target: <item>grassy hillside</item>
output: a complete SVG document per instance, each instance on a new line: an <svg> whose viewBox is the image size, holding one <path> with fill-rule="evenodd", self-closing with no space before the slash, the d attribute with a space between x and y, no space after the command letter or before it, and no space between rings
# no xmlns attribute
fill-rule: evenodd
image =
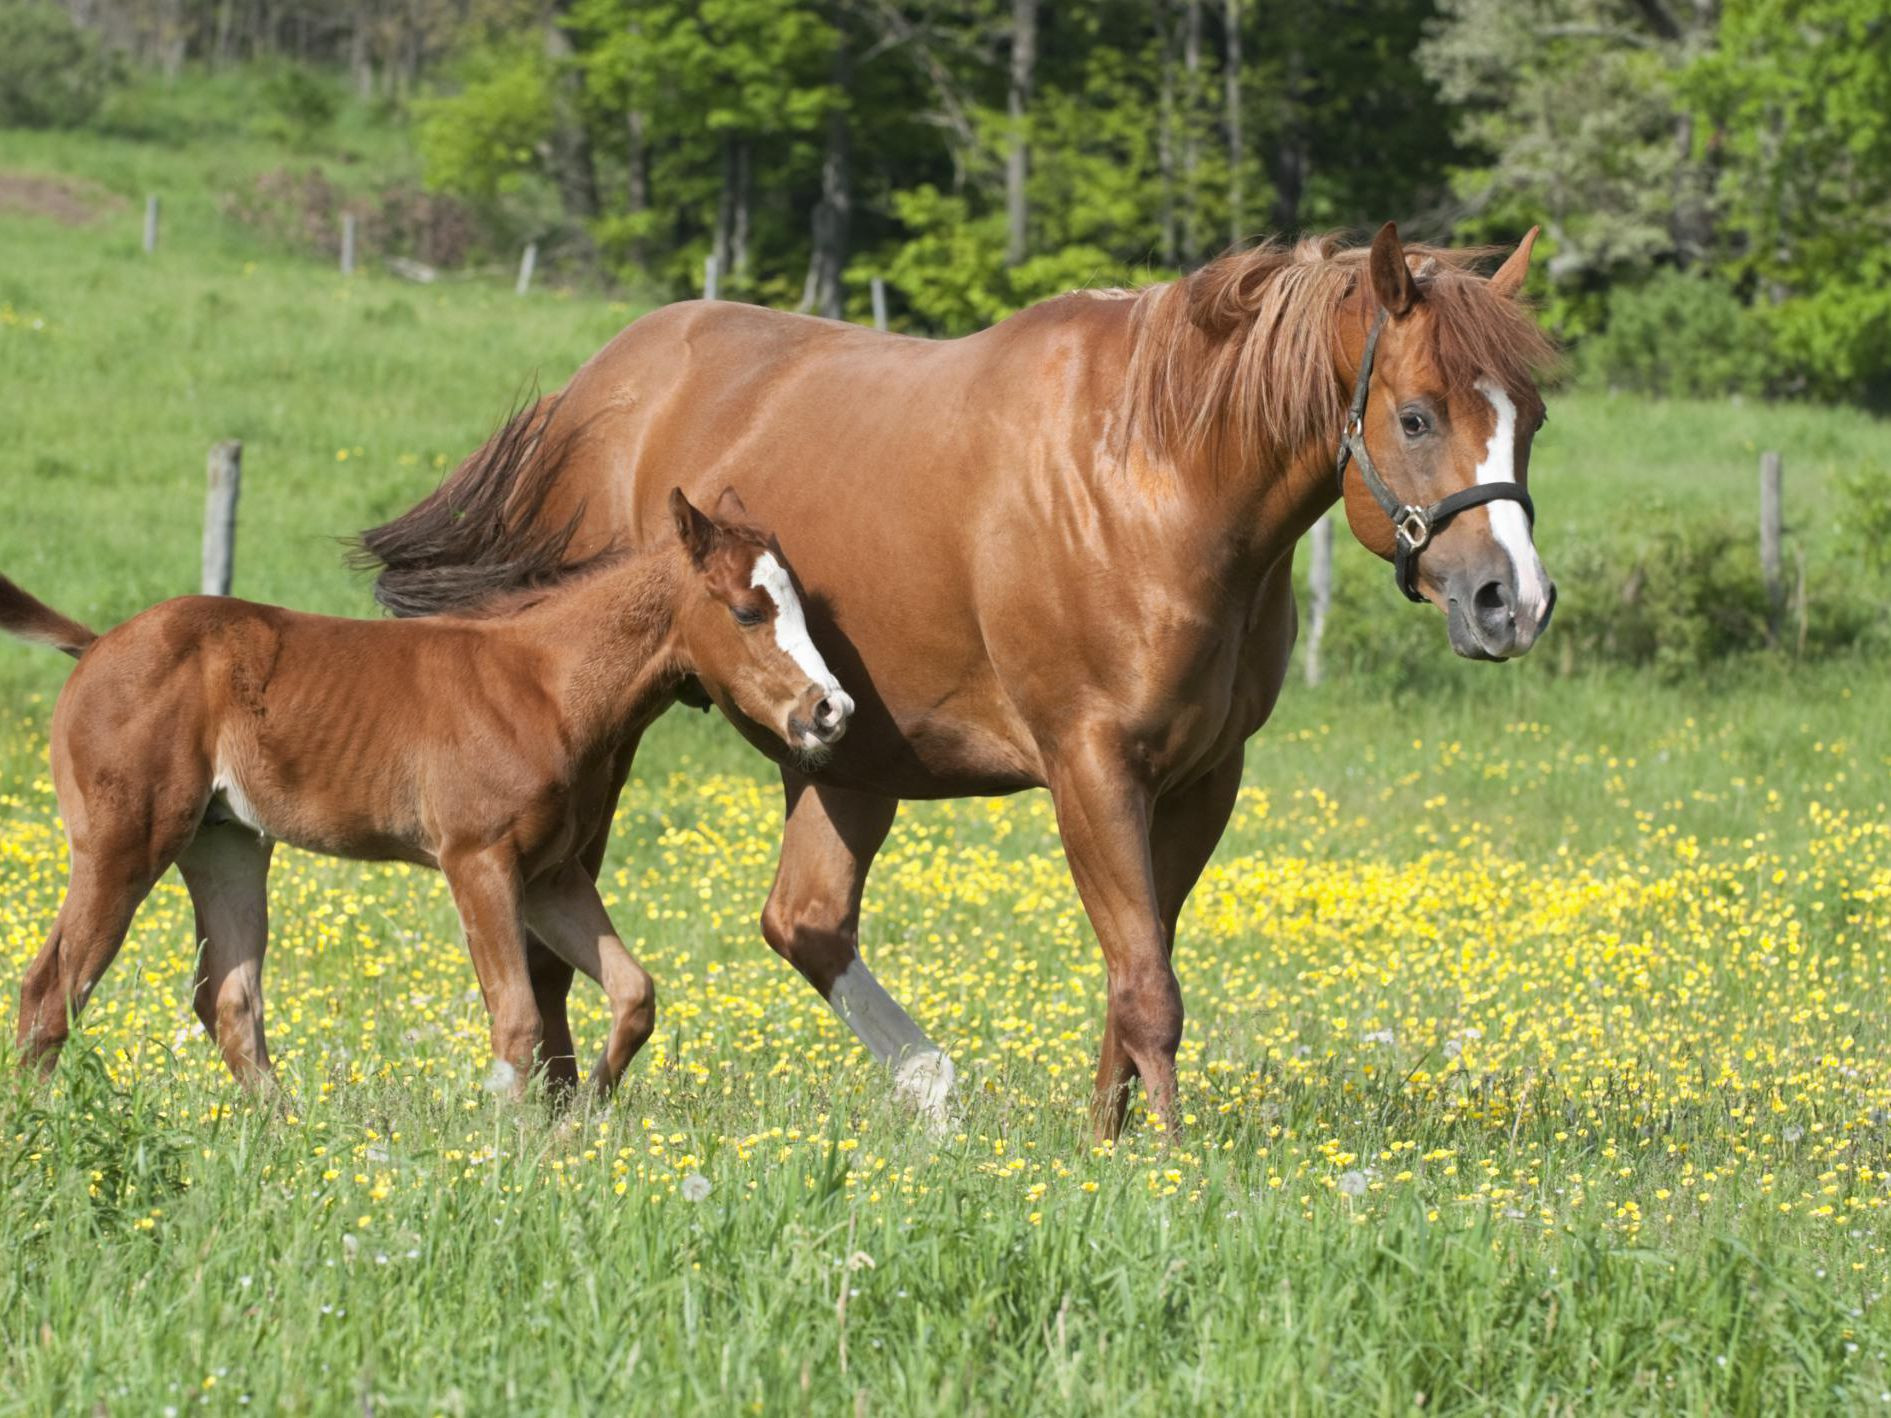
<svg viewBox="0 0 1891 1418"><path fill-rule="evenodd" d="M561 1411L1237 1411L1261 1400L1290 1411L1858 1411L1891 1390L1887 1270L1891 732L1882 659L1751 657L1702 679L1559 667L1554 650L1502 669L1451 662L1435 613L1406 607L1384 568L1345 548L1340 569L1372 624L1430 637L1422 691L1381 672L1293 690L1251 750L1242 806L1183 924L1185 1136L1165 1143L1139 1121L1118 1151L1091 1148L1082 1122L1104 985L1043 794L905 809L870 886L863 932L876 970L960 1062L964 1114L938 1139L889 1106L878 1072L754 929L774 858L770 771L713 718L673 713L649 739L604 873L613 914L659 979L660 1030L613 1105L561 1119L486 1096L483 1011L438 877L282 853L273 883L269 1030L289 1091L281 1113L237 1100L188 1010L195 947L183 888L167 881L147 906L51 1089L0 1086L0 1410ZM368 612L336 539L410 503L486 433L531 378L553 387L635 310L556 291L518 301L499 278L420 288L373 271L346 280L221 218L215 193L281 159L261 139L209 140L173 152L147 140L7 135L1 174L56 174L93 219L75 226L0 206L1 569L72 613L105 624L196 583L205 449L224 436L247 443L236 589L305 608ZM1794 534L1811 557L1838 556L1834 474L1891 461L1891 430L1844 411L1647 403L1572 393L1558 398L1534 468L1544 559L1639 556L1666 525L1751 513L1758 448L1786 452ZM65 849L41 762L58 656L0 642L0 982L10 990L57 906ZM351 113L336 141L370 167L401 162L396 137ZM166 193L165 241L153 258L137 248L142 191ZM599 1037L600 1000L581 990L580 1046Z"/></svg>

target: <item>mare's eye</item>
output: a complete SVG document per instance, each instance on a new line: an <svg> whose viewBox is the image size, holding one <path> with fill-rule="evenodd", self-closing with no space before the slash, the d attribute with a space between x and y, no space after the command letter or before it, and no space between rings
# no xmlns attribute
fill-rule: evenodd
<svg viewBox="0 0 1891 1418"><path fill-rule="evenodd" d="M1400 414L1400 426L1407 438L1418 438L1430 431L1430 423L1423 413L1409 408Z"/></svg>
<svg viewBox="0 0 1891 1418"><path fill-rule="evenodd" d="M753 627L762 623L764 616L762 612L752 607L745 605L732 606L732 614L737 623L744 627Z"/></svg>

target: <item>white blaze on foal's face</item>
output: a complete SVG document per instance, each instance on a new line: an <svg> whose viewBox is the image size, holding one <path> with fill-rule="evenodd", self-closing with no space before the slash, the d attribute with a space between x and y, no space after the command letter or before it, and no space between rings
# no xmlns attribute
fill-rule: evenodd
<svg viewBox="0 0 1891 1418"><path fill-rule="evenodd" d="M1502 499L1485 505L1494 538L1511 559L1518 614L1540 623L1549 608L1548 578L1534 546L1528 518L1520 504ZM1492 379L1480 379L1475 387L1491 405L1495 415L1495 425L1483 457L1474 471L1477 483L1516 482L1517 410L1508 393Z"/></svg>
<svg viewBox="0 0 1891 1418"><path fill-rule="evenodd" d="M750 583L752 587L764 591L774 604L773 631L778 646L808 678L809 682L823 691L825 701L843 722L853 713L854 705L826 665L809 634L803 607L788 572L772 553L764 551L755 560ZM822 746L823 740L810 734L799 747L814 749Z"/></svg>

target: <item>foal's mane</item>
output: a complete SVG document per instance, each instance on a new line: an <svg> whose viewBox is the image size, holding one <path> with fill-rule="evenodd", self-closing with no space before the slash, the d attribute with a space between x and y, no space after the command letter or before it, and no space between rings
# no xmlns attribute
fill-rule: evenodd
<svg viewBox="0 0 1891 1418"><path fill-rule="evenodd" d="M1251 460L1267 447L1290 448L1339 443L1347 400L1335 361L1342 319L1356 318L1362 332L1370 325L1372 301L1347 301L1367 278L1368 250L1322 234L1290 243L1274 241L1226 254L1189 276L1146 289L1135 296L1133 349L1126 377L1127 430L1161 459L1224 449ZM1521 301L1495 293L1473 266L1495 254L1490 248L1453 249L1407 243L1404 249L1430 314L1431 359L1448 388L1469 387L1481 378L1492 378L1519 404L1529 400L1535 375L1553 362L1554 348Z"/></svg>

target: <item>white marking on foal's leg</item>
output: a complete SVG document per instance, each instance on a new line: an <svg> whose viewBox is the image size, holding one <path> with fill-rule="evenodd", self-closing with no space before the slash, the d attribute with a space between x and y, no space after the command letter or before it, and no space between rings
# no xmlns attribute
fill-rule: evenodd
<svg viewBox="0 0 1891 1418"><path fill-rule="evenodd" d="M1538 623L1548 609L1547 578L1533 543L1529 523L1521 505L1507 500L1485 504L1494 537L1510 557L1516 581L1517 608ZM1480 379L1476 386L1496 412L1496 424L1483 458L1474 472L1477 483L1515 482L1516 409L1505 389L1490 379Z"/></svg>
<svg viewBox="0 0 1891 1418"><path fill-rule="evenodd" d="M803 608L788 573L771 553L763 552L754 563L750 586L766 591L776 605L774 629L778 645L809 678L811 682L819 685L845 717L851 715L854 705L826 665L808 632Z"/></svg>
<svg viewBox="0 0 1891 1418"><path fill-rule="evenodd" d="M848 1024L878 1061L892 1069L896 1091L936 1123L944 1121L956 1070L950 1061L874 977L864 962L856 957L838 977L829 991L828 1000L837 1015Z"/></svg>

